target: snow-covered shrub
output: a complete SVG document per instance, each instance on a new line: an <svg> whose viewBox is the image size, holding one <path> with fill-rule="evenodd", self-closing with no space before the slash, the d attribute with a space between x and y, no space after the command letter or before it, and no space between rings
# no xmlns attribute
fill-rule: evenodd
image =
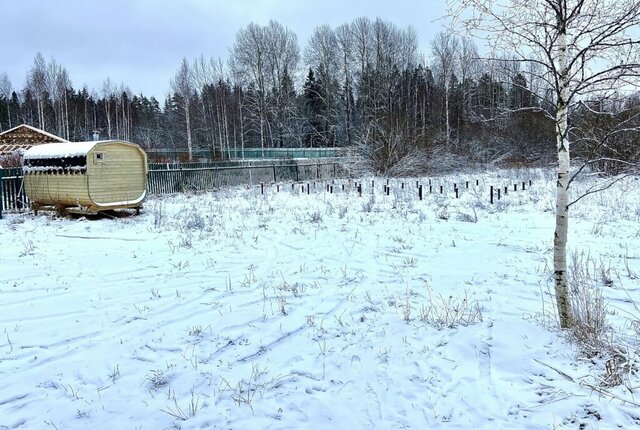
<svg viewBox="0 0 640 430"><path fill-rule="evenodd" d="M362 204L362 206L363 212L367 212L368 213L372 212L373 209L375 205L375 197L374 195L370 195L372 196L366 201Z"/></svg>
<svg viewBox="0 0 640 430"><path fill-rule="evenodd" d="M322 214L319 210L315 210L315 211L309 213L309 222L314 223L318 223L322 222L323 218Z"/></svg>

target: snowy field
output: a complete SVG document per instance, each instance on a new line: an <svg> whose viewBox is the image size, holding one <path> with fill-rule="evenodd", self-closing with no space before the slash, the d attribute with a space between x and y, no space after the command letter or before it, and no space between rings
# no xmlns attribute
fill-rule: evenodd
<svg viewBox="0 0 640 430"><path fill-rule="evenodd" d="M51 215L9 214L0 223L0 429L470 429L629 428L640 425L640 407L601 395L589 388L606 376L606 362L597 357L587 359L554 328L550 276L555 182L550 171L501 171L433 179L434 192L443 184L448 196L430 195L424 178L424 199L419 202L414 180L394 181L388 197L379 178L372 197L370 178L365 180L361 198L348 182L337 182L331 195L321 182L307 194L285 183L277 194L275 186L229 189L210 193L149 198L140 217L112 219L61 219ZM608 302L610 320L621 334L632 330L639 316L628 298L640 299L640 181L628 177L604 193L590 195L572 207L569 238L573 265L587 267ZM633 376L617 387L605 387L613 394L633 401L639 381ZM489 205L488 185L509 186L509 193L494 205ZM453 196L453 183L460 184L461 198ZM533 186L521 192L521 182L530 180Z"/></svg>

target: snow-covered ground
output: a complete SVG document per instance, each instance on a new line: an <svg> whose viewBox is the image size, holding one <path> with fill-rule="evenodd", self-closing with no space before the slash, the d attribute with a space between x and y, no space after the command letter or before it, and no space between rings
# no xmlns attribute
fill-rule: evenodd
<svg viewBox="0 0 640 430"><path fill-rule="evenodd" d="M384 195L382 179L376 179L374 196L367 178L360 198L350 182L337 182L331 195L321 182L307 195L285 183L278 194L275 187L234 188L210 193L149 198L140 217L94 220L57 218L51 215L12 214L0 220L0 429L314 429L627 428L640 425L640 407L598 395L587 387L603 376L606 364L599 358L587 359L554 328L550 276L554 216L554 178L550 172L520 170L431 179L434 191L443 183L449 196L429 195L427 179L423 179L425 198L419 202L414 180L393 181L390 196ZM591 195L573 206L569 240L575 259L613 282L599 285L608 301L610 317L619 330L631 328L631 320L638 317L628 297L639 301L640 247L640 182L629 177L605 193ZM494 205L488 203L488 185L509 186L509 194ZM606 389L631 401L635 393L622 386ZM453 196L453 182L463 190L459 200ZM532 179L532 187L520 192L521 182ZM634 376L626 385L639 386Z"/></svg>

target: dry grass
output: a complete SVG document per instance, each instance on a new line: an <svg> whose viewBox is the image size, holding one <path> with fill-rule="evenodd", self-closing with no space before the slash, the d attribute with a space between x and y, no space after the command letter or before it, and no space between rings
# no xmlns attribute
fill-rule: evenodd
<svg viewBox="0 0 640 430"><path fill-rule="evenodd" d="M607 306L603 298L601 288L605 286L610 286L610 278L605 276L599 281L598 274L606 273L603 262L599 264L588 254L574 252L570 256L569 279L571 308L574 325L571 329L572 340L577 343L588 357L596 356L607 350L610 342L608 338L609 328L607 321ZM601 280L604 285L600 285Z"/></svg>
<svg viewBox="0 0 640 430"><path fill-rule="evenodd" d="M429 287L429 300L427 305L423 304L420 309L420 320L433 326L439 329L450 328L454 328L458 326L466 326L474 324L483 320L482 311L478 301L474 299L465 291L464 296L460 297L450 296L445 296L435 293Z"/></svg>

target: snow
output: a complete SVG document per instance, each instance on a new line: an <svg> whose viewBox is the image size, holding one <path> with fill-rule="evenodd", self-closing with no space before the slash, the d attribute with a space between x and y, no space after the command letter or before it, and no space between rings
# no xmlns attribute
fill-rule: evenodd
<svg viewBox="0 0 640 430"><path fill-rule="evenodd" d="M355 191L327 193L323 182L309 195L287 188L240 187L208 193L148 197L144 212L138 217L93 220L10 214L1 220L0 275L0 381L0 429L119 429L123 428L240 429L379 429L622 428L637 426L639 413L633 405L599 396L585 386L605 371L598 357L588 360L553 327L550 261L553 234L554 176L548 171L500 171L433 179L449 188L449 196L427 195L418 202L414 180L392 181L392 195L383 195L381 178L372 197L367 177L362 198ZM629 271L640 273L639 227L640 191L637 180L627 178L605 193L588 196L573 207L569 246L617 272L613 287L601 289L611 305L613 321L622 328L634 312L626 294L637 299L640 287ZM433 307L444 301L481 309L481 320L451 326L435 321L445 315ZM495 205L488 205L488 185L505 186L530 179L534 182L528 191L511 192ZM481 185L452 198L452 185L477 178ZM623 386L607 389L625 398L632 398Z"/></svg>
<svg viewBox="0 0 640 430"><path fill-rule="evenodd" d="M86 171L86 165L81 166L70 166L66 167L58 166L23 166L23 173L36 173L56 171L61 172L65 171L78 172L82 172Z"/></svg>
<svg viewBox="0 0 640 430"><path fill-rule="evenodd" d="M102 206L109 207L116 207L120 206L134 205L139 203L143 201L146 197L146 190L142 192L142 193L138 198L131 200L124 201L110 202L101 202L103 203L96 201L95 203Z"/></svg>
<svg viewBox="0 0 640 430"><path fill-rule="evenodd" d="M24 153L24 160L35 159L51 159L84 156L97 144L101 142L95 141L88 142L72 142L54 143L37 145L30 148Z"/></svg>

